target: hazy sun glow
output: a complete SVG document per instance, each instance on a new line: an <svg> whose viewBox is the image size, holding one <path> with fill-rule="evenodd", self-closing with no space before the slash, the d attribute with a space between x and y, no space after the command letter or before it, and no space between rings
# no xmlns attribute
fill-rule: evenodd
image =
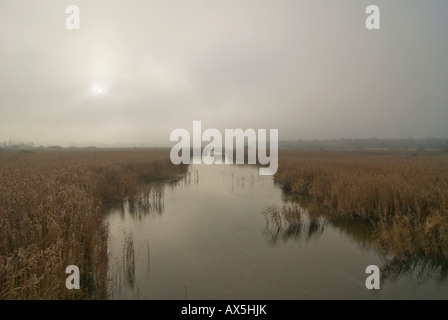
<svg viewBox="0 0 448 320"><path fill-rule="evenodd" d="M97 97L99 97L104 96L108 94L107 90L104 84L102 84L96 83L92 85L90 91L92 96Z"/></svg>

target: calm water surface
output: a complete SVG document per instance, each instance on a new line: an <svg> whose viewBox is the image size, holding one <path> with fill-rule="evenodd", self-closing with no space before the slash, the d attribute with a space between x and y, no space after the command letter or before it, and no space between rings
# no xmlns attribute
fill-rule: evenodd
<svg viewBox="0 0 448 320"><path fill-rule="evenodd" d="M123 204L123 208L112 210L107 219L110 229L109 252L109 277L111 281L111 297L118 299L392 299L448 299L448 280L441 277L439 273L424 272L425 276L420 276L414 271L403 270L383 281L380 290L367 290L365 286L366 275L365 270L368 265L384 266L384 262L376 246L371 240L371 228L361 223L328 221L323 218L309 219L305 211L299 224L287 219L275 220L265 214L266 207L272 206L280 208L284 205L290 205L279 187L275 185L271 176L258 176L258 169L252 166L220 165L193 165L180 181L155 185L150 193L142 194L142 200L139 205Z"/></svg>

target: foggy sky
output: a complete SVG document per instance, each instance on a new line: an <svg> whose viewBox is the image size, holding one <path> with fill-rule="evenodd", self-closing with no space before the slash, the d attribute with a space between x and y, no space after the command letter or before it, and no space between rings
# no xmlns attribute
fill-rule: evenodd
<svg viewBox="0 0 448 320"><path fill-rule="evenodd" d="M203 129L210 128L277 128L280 139L367 138L448 137L448 2L444 0L349 1L283 0L205 0L109 1L0 0L0 141L13 139L45 144L71 145L129 143L149 145L168 145L170 132L178 127L192 131L192 120L201 120ZM370 31L365 28L365 8L372 3L378 5L381 11L381 30ZM65 8L72 4L79 5L81 29L68 31L65 26Z"/></svg>

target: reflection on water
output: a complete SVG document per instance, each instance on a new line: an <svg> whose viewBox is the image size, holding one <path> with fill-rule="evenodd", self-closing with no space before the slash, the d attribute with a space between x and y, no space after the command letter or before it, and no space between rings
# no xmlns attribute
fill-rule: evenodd
<svg viewBox="0 0 448 320"><path fill-rule="evenodd" d="M161 182L146 185L140 193L133 197L127 199L123 202L121 210L112 210L123 218L130 217L141 219L151 214L156 214L161 215L164 211L164 196L165 188L167 187L171 190L178 189L199 183L199 175L196 168L193 168L185 174L174 180L160 183Z"/></svg>
<svg viewBox="0 0 448 320"><path fill-rule="evenodd" d="M121 214L122 216L129 215L134 217L140 219L152 213L156 213L161 215L164 210L164 185L151 185L147 190L143 191L135 197L131 199L127 199L123 204L123 206Z"/></svg>
<svg viewBox="0 0 448 320"><path fill-rule="evenodd" d="M361 250L366 251L376 250L377 248L374 237L374 230L372 225L365 221L353 219L331 219L331 225L340 232L342 236L347 238L356 243Z"/></svg>
<svg viewBox="0 0 448 320"><path fill-rule="evenodd" d="M323 234L325 226L328 223L324 217L315 217L311 216L303 209L299 205L292 203L288 203L279 208L270 205L263 211L266 221L266 226L264 233L269 236L274 243L280 241L286 241L290 239L298 241L308 241Z"/></svg>
<svg viewBox="0 0 448 320"><path fill-rule="evenodd" d="M109 273L111 297L122 299L328 299L448 298L448 286L445 278L446 272L434 272L436 268L425 260L405 259L396 259L381 252L376 244L372 226L362 221L328 219L324 215L308 212L282 192L270 176L259 176L257 167L241 165L192 165L184 176L170 182L147 185L139 196L125 201L122 207L113 210L107 218L110 229L109 254ZM372 263L381 267L382 286L379 291L365 289L365 268Z"/></svg>
<svg viewBox="0 0 448 320"><path fill-rule="evenodd" d="M184 174L178 176L177 178L170 181L165 182L164 185L169 187L171 189L169 190L177 189L190 186L191 185L197 185L199 182L199 172L196 167L190 166L188 171Z"/></svg>
<svg viewBox="0 0 448 320"><path fill-rule="evenodd" d="M383 281L392 280L396 279L405 274L413 275L415 278L423 280L433 279L437 279L442 282L446 282L448 277L448 265L444 262L435 262L425 257L407 257L403 258L389 257L385 261L381 269Z"/></svg>
<svg viewBox="0 0 448 320"><path fill-rule="evenodd" d="M131 232L130 234L126 235L125 240L123 251L123 260L124 272L126 276L126 279L128 283L131 287L134 287L135 279L135 254L133 242L133 237Z"/></svg>

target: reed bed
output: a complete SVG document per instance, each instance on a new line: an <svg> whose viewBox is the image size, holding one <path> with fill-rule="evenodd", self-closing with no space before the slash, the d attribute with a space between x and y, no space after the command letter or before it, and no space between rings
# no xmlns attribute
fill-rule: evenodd
<svg viewBox="0 0 448 320"><path fill-rule="evenodd" d="M78 150L64 150L56 151L40 150L24 153L6 151L0 154L0 299L100 299L107 298L107 232L103 217L109 207L119 204L125 199L132 199L138 197L141 183L161 179L172 179L184 171L185 167L172 165L169 159L169 150L98 150L94 151ZM66 267L73 264L78 265L81 273L81 290L69 290L65 287Z"/></svg>
<svg viewBox="0 0 448 320"><path fill-rule="evenodd" d="M346 218L367 220L374 225L375 238L381 249L394 259L405 260L414 257L423 257L446 267L448 259L448 154L439 152L329 152L281 151L279 157L279 168L274 180L290 195L297 200L306 208L324 213L328 217L334 219Z"/></svg>

